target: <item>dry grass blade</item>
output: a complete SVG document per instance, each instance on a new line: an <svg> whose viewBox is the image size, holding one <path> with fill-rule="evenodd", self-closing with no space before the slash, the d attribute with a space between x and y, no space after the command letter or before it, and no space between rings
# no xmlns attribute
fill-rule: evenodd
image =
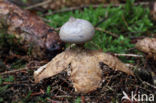
<svg viewBox="0 0 156 103"><path fill-rule="evenodd" d="M96 27L95 30L103 32L112 36L113 37L117 38L120 37L116 34L106 30L104 30L101 28Z"/></svg>
<svg viewBox="0 0 156 103"><path fill-rule="evenodd" d="M142 55L130 54L115 54L117 53L113 54L113 55L118 56L122 56L129 57L142 58L144 56Z"/></svg>
<svg viewBox="0 0 156 103"><path fill-rule="evenodd" d="M29 6L25 8L27 10L39 7L45 5L46 5L52 1L54 0L46 0L40 3L38 3L34 5Z"/></svg>

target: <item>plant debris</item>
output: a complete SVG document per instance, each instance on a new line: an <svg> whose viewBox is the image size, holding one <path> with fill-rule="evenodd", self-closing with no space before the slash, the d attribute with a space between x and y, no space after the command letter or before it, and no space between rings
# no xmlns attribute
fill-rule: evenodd
<svg viewBox="0 0 156 103"><path fill-rule="evenodd" d="M129 75L134 75L132 71L127 67L119 60L115 57L109 54L101 52L101 51L88 50L80 48L75 48L77 49L66 50L66 51L59 54L54 58L47 64L41 67L36 71L34 73L34 78L36 82L38 82L46 78L51 77L61 72L66 69L69 75L70 75L70 79L72 82L76 92L87 93L97 89L99 86L101 81L102 75L102 73L100 65L101 64L103 63L107 65L111 68L115 70L118 70L126 73Z"/></svg>
<svg viewBox="0 0 156 103"><path fill-rule="evenodd" d="M156 38L145 38L141 40L139 40L136 44L136 48L141 51L148 54L149 59L150 58L153 57L156 61Z"/></svg>
<svg viewBox="0 0 156 103"><path fill-rule="evenodd" d="M99 63L102 71L102 75L101 86L96 90L87 94L76 94L72 85L71 81L67 80L69 79L67 72L64 72L64 71L60 73L37 84L34 84L33 77L33 69L30 69L30 68L34 68L35 62L32 62L29 67L28 66L29 70L21 72L14 73L9 75L4 75L3 78L8 78L9 76L13 76L15 80L9 82L3 79L2 85L1 83L0 86L4 88L5 88L6 86L7 90L2 90L0 94L0 97L2 97L4 101L11 102L48 102L52 101L57 102L55 101L62 102L72 102L79 97L80 97L80 99L84 98L83 101L88 102L97 102L101 103L104 101L108 103L113 100L121 101L122 95L123 97L122 91L124 91L129 95L131 95L131 91L139 91L139 93L147 93L147 94L151 93L155 93L156 90L147 85L142 84L142 81L140 81L136 78L126 74L126 73L118 71L115 71L103 63ZM49 87L50 85L50 89L48 89Z"/></svg>
<svg viewBox="0 0 156 103"><path fill-rule="evenodd" d="M24 4L22 1L18 0L9 0L12 2L18 5L27 6L26 10L27 9L32 9L37 8L38 10L40 6L40 8L49 9L54 9L52 10L60 9L66 7L80 6L85 5L94 4L109 3L115 3L113 4L121 2L120 0L108 0L110 1L104 0L92 0L94 1L90 0L27 0Z"/></svg>
<svg viewBox="0 0 156 103"><path fill-rule="evenodd" d="M7 27L8 29L8 34L11 34L15 35L16 38L20 38L21 39L21 43L23 43L24 48L28 49L31 48L31 53L34 58L43 58L48 57L50 58L54 56L63 49L63 44L58 35L54 30L54 29L43 22L40 18L33 14L32 14L29 12L21 9L15 5L11 3L6 0L3 1L0 1L0 23L2 24L4 28Z"/></svg>

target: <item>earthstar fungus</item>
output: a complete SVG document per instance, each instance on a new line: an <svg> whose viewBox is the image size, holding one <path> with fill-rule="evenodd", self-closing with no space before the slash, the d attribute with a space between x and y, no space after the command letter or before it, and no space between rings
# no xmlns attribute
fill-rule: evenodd
<svg viewBox="0 0 156 103"><path fill-rule="evenodd" d="M67 72L69 74L70 80L70 82L71 80L76 92L81 93L87 93L95 90L99 87L102 80L102 70L100 64L101 62L109 66L110 68L124 72L130 75L134 75L132 71L123 63L115 57L109 54L96 50L90 50L78 47L76 48L74 50L74 48L66 50L55 57L47 64L41 67L37 70L34 73L35 82L37 83L46 78L51 77L63 71L63 70ZM84 43L87 41L91 40L94 34L94 29L92 25L87 21L80 19L78 19L70 18L69 22L65 23L61 28L60 33L60 37L62 41L73 43ZM67 24L68 26L72 28L71 32L69 28L68 28L67 32L65 29ZM88 23L86 24L79 24L77 23L78 21ZM86 30L85 32L86 28L88 28L87 31ZM81 35L83 37L78 37ZM68 34L68 29L69 31L69 33ZM75 26L70 26L73 25ZM89 27L84 27L87 26Z"/></svg>

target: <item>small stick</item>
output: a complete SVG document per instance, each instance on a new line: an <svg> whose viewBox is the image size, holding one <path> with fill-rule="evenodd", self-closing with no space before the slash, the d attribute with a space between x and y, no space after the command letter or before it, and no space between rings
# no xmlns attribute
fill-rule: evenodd
<svg viewBox="0 0 156 103"><path fill-rule="evenodd" d="M55 96L53 97L60 98L72 98L74 96L66 95L58 95L60 96Z"/></svg>
<svg viewBox="0 0 156 103"><path fill-rule="evenodd" d="M32 5L25 8L27 10L28 10L42 6L47 4L51 2L53 0L49 0L45 1Z"/></svg>
<svg viewBox="0 0 156 103"><path fill-rule="evenodd" d="M90 5L81 5L83 6L78 6L64 9L58 10L56 10L51 13L44 14L47 16L53 14L67 12L77 10L86 8L90 7ZM145 6L149 6L150 4L150 2L137 2L139 3L134 3L134 6L140 5ZM126 5L123 3L121 4L112 4L112 7L117 7L122 5L122 6ZM102 7L105 8L109 6L111 4L103 4ZM92 5L93 8L96 8L100 6L99 4L94 4L96 5ZM31 7L31 9L32 9L32 8Z"/></svg>
<svg viewBox="0 0 156 103"><path fill-rule="evenodd" d="M53 100L49 98L45 98L51 103L63 103L60 101ZM67 101L67 103L68 103L68 102Z"/></svg>
<svg viewBox="0 0 156 103"><path fill-rule="evenodd" d="M147 82L142 80L141 78L137 76L137 77L142 83L143 84L151 87L156 90L156 86L151 84Z"/></svg>
<svg viewBox="0 0 156 103"><path fill-rule="evenodd" d="M142 81L142 83L155 89L156 91L156 86L144 81Z"/></svg>
<svg viewBox="0 0 156 103"><path fill-rule="evenodd" d="M99 31L104 32L116 38L120 37L116 34L106 30L101 29L103 28L96 27L95 30Z"/></svg>
<svg viewBox="0 0 156 103"><path fill-rule="evenodd" d="M35 92L30 95L32 96L41 95L42 94L41 90L40 92Z"/></svg>
<svg viewBox="0 0 156 103"><path fill-rule="evenodd" d="M25 68L15 70L7 71L6 71L2 73L0 73L0 75L12 74L13 73L18 72L29 69L27 67Z"/></svg>
<svg viewBox="0 0 156 103"><path fill-rule="evenodd" d="M6 71L2 73L0 73L0 75L4 75L11 74L18 72L25 71L25 70L29 70L29 68L27 67L19 69L8 71ZM38 67L33 67L36 68Z"/></svg>
<svg viewBox="0 0 156 103"><path fill-rule="evenodd" d="M142 58L144 56L142 55L130 54L116 54L116 53L113 55L118 56L122 56L129 57Z"/></svg>

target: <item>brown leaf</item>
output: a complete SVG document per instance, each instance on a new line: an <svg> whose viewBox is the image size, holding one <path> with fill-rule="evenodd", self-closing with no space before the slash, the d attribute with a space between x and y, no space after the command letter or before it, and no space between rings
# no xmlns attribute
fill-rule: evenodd
<svg viewBox="0 0 156 103"><path fill-rule="evenodd" d="M139 40L136 44L136 48L141 51L148 54L149 57L153 57L156 61L156 38L145 38L141 40Z"/></svg>

